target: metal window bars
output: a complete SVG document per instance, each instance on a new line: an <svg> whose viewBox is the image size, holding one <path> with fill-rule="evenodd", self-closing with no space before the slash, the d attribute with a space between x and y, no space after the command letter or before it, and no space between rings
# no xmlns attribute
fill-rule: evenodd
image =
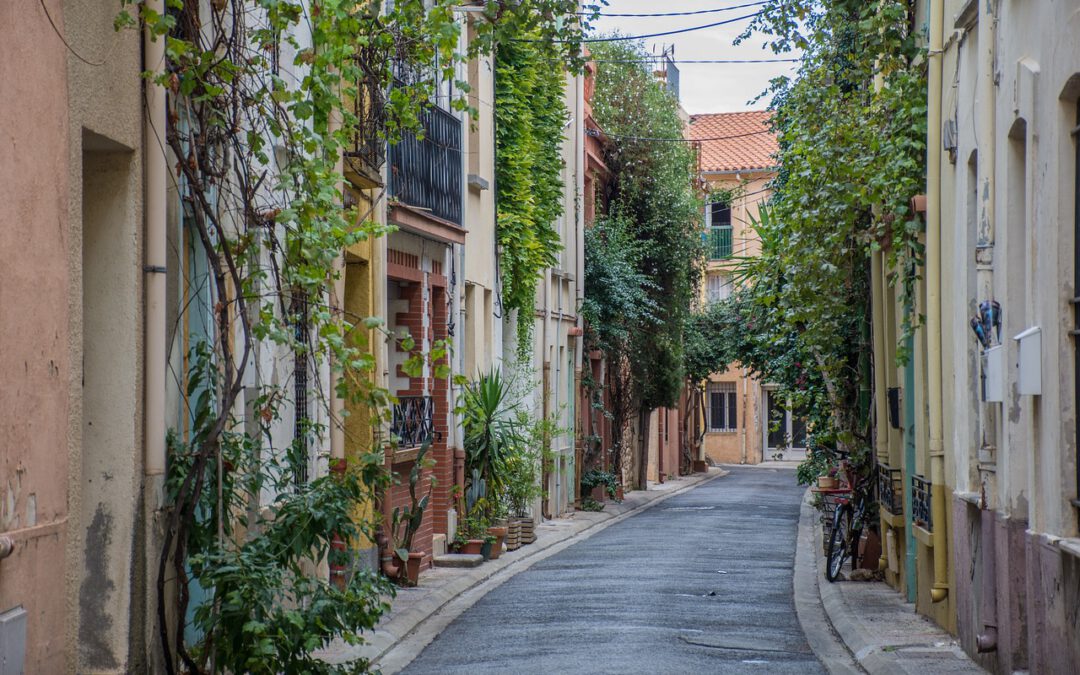
<svg viewBox="0 0 1080 675"><path fill-rule="evenodd" d="M434 402L431 396L415 396L411 397L400 397L393 407L393 413L390 432L401 448L408 448L420 446L425 442L433 441L435 437L434 428Z"/></svg>
<svg viewBox="0 0 1080 675"><path fill-rule="evenodd" d="M913 474L911 487L912 507L912 519L915 525L920 527L929 532L933 532L933 527L931 507L932 493L932 485L925 477Z"/></svg>
<svg viewBox="0 0 1080 675"><path fill-rule="evenodd" d="M903 513L902 496L902 477L901 470L892 468L885 464L879 464L876 472L878 497L880 505L895 516Z"/></svg>

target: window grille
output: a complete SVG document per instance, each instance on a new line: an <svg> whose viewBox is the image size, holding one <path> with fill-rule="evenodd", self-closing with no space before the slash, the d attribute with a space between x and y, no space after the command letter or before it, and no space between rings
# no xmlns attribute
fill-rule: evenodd
<svg viewBox="0 0 1080 675"><path fill-rule="evenodd" d="M709 256L711 260L723 260L731 257L733 250L733 239L731 209L730 204L723 202L715 202L708 204L706 214L709 227L709 235L708 244Z"/></svg>
<svg viewBox="0 0 1080 675"><path fill-rule="evenodd" d="M708 425L709 431L718 432L728 432L737 430L737 403L736 384L732 382L711 382L706 386L709 399L708 416Z"/></svg>

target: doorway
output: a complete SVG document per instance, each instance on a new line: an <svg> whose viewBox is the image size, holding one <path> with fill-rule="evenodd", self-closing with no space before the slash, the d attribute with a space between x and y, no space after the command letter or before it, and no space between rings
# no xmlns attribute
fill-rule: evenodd
<svg viewBox="0 0 1080 675"><path fill-rule="evenodd" d="M784 461L803 461L806 457L806 441L807 429L805 412L791 405L791 401L774 390L764 390L766 413L763 424L763 445L765 449L763 461L777 460Z"/></svg>

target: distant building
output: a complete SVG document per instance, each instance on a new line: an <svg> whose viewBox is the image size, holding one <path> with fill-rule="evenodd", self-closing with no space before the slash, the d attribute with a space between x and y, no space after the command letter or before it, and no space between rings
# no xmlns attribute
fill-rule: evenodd
<svg viewBox="0 0 1080 675"><path fill-rule="evenodd" d="M707 303L725 300L734 290L733 267L739 257L758 255L761 246L751 224L758 218L760 205L767 201L771 193L769 185L776 174L777 140L770 127L771 112L766 111L700 114L690 117L689 137L698 142L700 171L708 189L704 217L708 262L700 301ZM703 449L706 459L716 463L756 463L770 459L800 459L805 457L806 424L803 418L793 411L768 383L763 383L738 363L732 363L724 372L712 374L704 385L704 399L699 418L699 433L704 433Z"/></svg>

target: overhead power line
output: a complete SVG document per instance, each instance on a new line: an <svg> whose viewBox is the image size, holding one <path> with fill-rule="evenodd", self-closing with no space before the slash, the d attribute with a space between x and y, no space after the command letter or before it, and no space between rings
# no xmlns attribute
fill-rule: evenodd
<svg viewBox="0 0 1080 675"><path fill-rule="evenodd" d="M755 59L720 59L668 60L661 56L657 56L639 59L597 59L592 61L596 63L649 63L653 62L662 63L687 64L746 64L769 63L793 63L802 61L798 58Z"/></svg>
<svg viewBox="0 0 1080 675"><path fill-rule="evenodd" d="M649 34L626 36L622 35L598 38L583 38L579 40L552 40L529 38L514 39L518 42L576 43L596 43L640 40L673 35L696 31L734 23L754 18L760 15L761 11L751 14L703 25Z"/></svg>
<svg viewBox="0 0 1080 675"><path fill-rule="evenodd" d="M692 143L708 141L717 141L737 139L764 134L775 133L769 129L764 129L760 131L724 136L700 138L660 137L650 137L620 134L603 132L592 129L585 129L586 136L598 137L605 136L611 138L625 140L648 142L683 142Z"/></svg>
<svg viewBox="0 0 1080 675"><path fill-rule="evenodd" d="M645 13L617 13L599 12L595 13L589 12L578 12L577 15L592 17L630 17L634 18L657 17L686 16L725 12L750 7L764 5L767 1L760 1L726 7L691 11L673 12Z"/></svg>

